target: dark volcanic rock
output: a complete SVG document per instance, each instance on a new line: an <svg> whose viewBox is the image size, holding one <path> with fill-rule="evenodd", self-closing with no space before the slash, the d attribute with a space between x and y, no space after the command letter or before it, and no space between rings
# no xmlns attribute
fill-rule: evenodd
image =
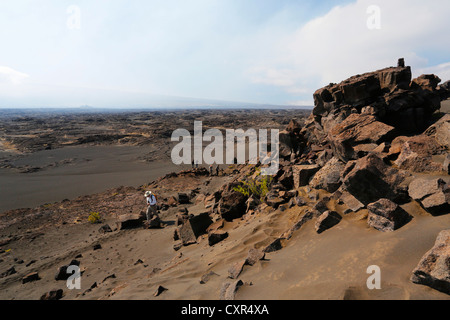
<svg viewBox="0 0 450 320"><path fill-rule="evenodd" d="M218 204L218 211L221 216L227 221L231 221L234 219L241 218L245 214L246 210L246 203L247 197L241 193L235 191L231 191L231 192L224 194L220 200Z"/></svg>
<svg viewBox="0 0 450 320"><path fill-rule="evenodd" d="M341 123L332 128L328 134L328 138L332 147L333 153L341 160L345 162L350 160L359 158L359 154L356 146L362 145L370 143L374 144L378 144L386 140L392 136L394 129L395 128L376 120L376 117L372 115L362 114L351 114Z"/></svg>
<svg viewBox="0 0 450 320"><path fill-rule="evenodd" d="M411 198L420 202L423 207L429 212L434 215L447 214L450 212L450 188L448 184L442 179L438 178L433 179L421 178L417 178L410 183L408 191Z"/></svg>
<svg viewBox="0 0 450 320"><path fill-rule="evenodd" d="M181 240L182 244L186 246L196 243L198 237L206 233L208 228L212 224L212 220L207 212L206 213L202 213L198 215L190 217L187 221L182 224L183 225L178 226L176 236Z"/></svg>
<svg viewBox="0 0 450 320"><path fill-rule="evenodd" d="M119 230L131 229L135 228L142 227L142 224L145 219L144 218L141 214L126 214L118 217L117 226Z"/></svg>
<svg viewBox="0 0 450 320"><path fill-rule="evenodd" d="M49 292L48 292L41 296L40 300L48 300L46 301L60 300L63 296L63 290L61 289L56 289L58 290L53 290Z"/></svg>
<svg viewBox="0 0 450 320"><path fill-rule="evenodd" d="M17 272L14 267L14 266L10 268L4 272L0 274L0 279L16 273L17 273Z"/></svg>
<svg viewBox="0 0 450 320"><path fill-rule="evenodd" d="M185 193L178 193L178 204L188 204L190 203L190 199L188 195Z"/></svg>
<svg viewBox="0 0 450 320"><path fill-rule="evenodd" d="M22 284L25 284L31 282L40 280L39 274L37 272L33 272L28 274L22 278Z"/></svg>
<svg viewBox="0 0 450 320"><path fill-rule="evenodd" d="M413 218L399 206L393 202L387 199L380 199L380 200L367 206L368 210L369 210L368 221L369 226L381 231L394 231L400 228L410 221Z"/></svg>
<svg viewBox="0 0 450 320"><path fill-rule="evenodd" d="M224 231L218 230L214 231L213 231L208 234L208 242L209 246L213 246L218 243L222 241L228 237L229 233Z"/></svg>
<svg viewBox="0 0 450 320"><path fill-rule="evenodd" d="M77 260L72 260L70 264L59 267L54 279L58 281L63 280L67 280L71 275L72 277L73 273L68 273L68 271L67 271L70 266L80 266L80 262Z"/></svg>
<svg viewBox="0 0 450 320"><path fill-rule="evenodd" d="M310 182L310 186L316 189L323 189L331 193L335 192L341 184L341 179L340 181L341 174L344 169L345 165L340 161L336 158L332 158L327 164L316 173Z"/></svg>
<svg viewBox="0 0 450 320"><path fill-rule="evenodd" d="M280 238L277 239L272 242L272 243L265 247L266 248L262 251L265 253L269 253L281 250L283 247L282 243L282 239Z"/></svg>
<svg viewBox="0 0 450 320"><path fill-rule="evenodd" d="M404 184L406 176L394 168L387 166L378 156L371 154L351 164L344 172L348 172L343 178L343 185L345 189L363 204L367 205L382 198L386 198L395 201L404 201L408 198L406 187Z"/></svg>
<svg viewBox="0 0 450 320"><path fill-rule="evenodd" d="M440 232L436 240L434 247L427 252L423 257L416 268L415 268L411 277L411 281L417 284L425 285L450 295L450 229Z"/></svg>
<svg viewBox="0 0 450 320"><path fill-rule="evenodd" d="M313 96L315 107L313 111L316 122L327 132L334 126L340 123L353 113L359 114L363 113L375 116L377 120L404 132L417 133L426 129L434 112L440 108L441 94L435 85L440 79L432 75L420 77L411 81L412 75L410 67L403 67L401 63L398 67L393 67L354 76L337 84L331 84L316 91ZM308 134L303 133L305 137L310 137L314 128L310 125L306 130Z"/></svg>
<svg viewBox="0 0 450 320"><path fill-rule="evenodd" d="M319 217L316 222L315 227L317 233L320 234L325 231L336 225L340 222L342 218L337 212L333 211L327 211L322 214Z"/></svg>

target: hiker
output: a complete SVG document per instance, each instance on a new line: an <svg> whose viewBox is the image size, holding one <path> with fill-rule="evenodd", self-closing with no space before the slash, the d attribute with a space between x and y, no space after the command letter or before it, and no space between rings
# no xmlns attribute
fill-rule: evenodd
<svg viewBox="0 0 450 320"><path fill-rule="evenodd" d="M216 176L219 176L219 165L217 165L216 168L215 172L216 170Z"/></svg>
<svg viewBox="0 0 450 320"><path fill-rule="evenodd" d="M209 165L209 170L210 176L213 176L213 166L211 165Z"/></svg>
<svg viewBox="0 0 450 320"><path fill-rule="evenodd" d="M193 159L192 161L192 169L194 169L195 165L195 163Z"/></svg>
<svg viewBox="0 0 450 320"><path fill-rule="evenodd" d="M157 199L155 195L150 191L147 191L146 193L145 191L145 195L148 207L146 213L147 221L150 221L153 217L154 215L158 216L157 209Z"/></svg>

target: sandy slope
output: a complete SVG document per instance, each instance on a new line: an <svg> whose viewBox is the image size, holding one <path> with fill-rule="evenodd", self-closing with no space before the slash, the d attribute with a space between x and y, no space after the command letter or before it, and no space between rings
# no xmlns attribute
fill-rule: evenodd
<svg viewBox="0 0 450 320"><path fill-rule="evenodd" d="M18 273L0 280L0 299L38 299L44 293L55 288L64 289L64 299L131 299L202 300L219 299L222 283L232 281L228 276L228 270L233 264L246 258L250 248L263 248L292 226L307 208L295 207L284 212L267 210L242 220L226 223L224 229L229 232L230 237L211 248L205 237L197 244L182 248L179 252L173 251L176 207L161 215L167 226L163 229L147 230L141 229L118 231L104 235L98 232L99 225L91 225L84 220L76 222L68 220L54 227L41 218L42 225L30 223L19 228L12 226L2 231L3 240L7 233L21 234L22 238L2 247L11 251L0 255L0 272L14 265ZM409 280L412 271L425 252L432 247L438 233L450 225L450 215L434 217L425 212L414 202L402 206L415 217L412 222L392 233L383 233L367 227L364 211L348 215L335 227L319 235L314 231L314 220L307 223L288 241L283 242L285 247L279 251L267 254L265 259L252 266L245 266L239 278L246 284L237 291L236 299L290 300L307 299L449 299L449 296L426 287L413 284ZM65 281L55 281L54 276L58 267L69 262L77 256L83 270L81 290L68 290L65 286ZM190 187L200 187L203 192L215 190L232 177L206 177L190 181ZM373 291L366 288L366 281L369 276L365 271L369 265L378 265L382 272L382 289ZM31 271L37 271L42 280L25 284L21 284L21 278ZM201 203L187 206L192 214L206 211ZM200 284L201 276L211 271L215 273L206 284ZM125 192L131 197L141 198L140 191L130 189ZM158 297L153 296L159 284L168 289ZM342 208L332 201L329 205L341 213ZM166 186L177 186L178 180L173 178ZM114 225L114 217L110 216L104 221ZM100 244L102 248L98 250L93 249L94 244ZM32 260L38 260L29 267L24 266ZM21 265L14 258L25 260Z"/></svg>

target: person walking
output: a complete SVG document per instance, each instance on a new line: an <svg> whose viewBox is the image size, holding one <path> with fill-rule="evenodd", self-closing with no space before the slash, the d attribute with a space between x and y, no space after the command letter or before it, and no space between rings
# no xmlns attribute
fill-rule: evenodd
<svg viewBox="0 0 450 320"><path fill-rule="evenodd" d="M146 200L148 207L146 213L147 221L150 221L153 217L154 215L158 216L157 209L157 200L156 196L151 192L153 191L146 191L145 194Z"/></svg>

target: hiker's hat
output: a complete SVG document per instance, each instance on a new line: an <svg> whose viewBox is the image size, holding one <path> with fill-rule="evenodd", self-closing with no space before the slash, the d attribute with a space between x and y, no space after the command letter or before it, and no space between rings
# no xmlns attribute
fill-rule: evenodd
<svg viewBox="0 0 450 320"><path fill-rule="evenodd" d="M151 191L146 191L145 194L146 197L150 196L152 193Z"/></svg>

